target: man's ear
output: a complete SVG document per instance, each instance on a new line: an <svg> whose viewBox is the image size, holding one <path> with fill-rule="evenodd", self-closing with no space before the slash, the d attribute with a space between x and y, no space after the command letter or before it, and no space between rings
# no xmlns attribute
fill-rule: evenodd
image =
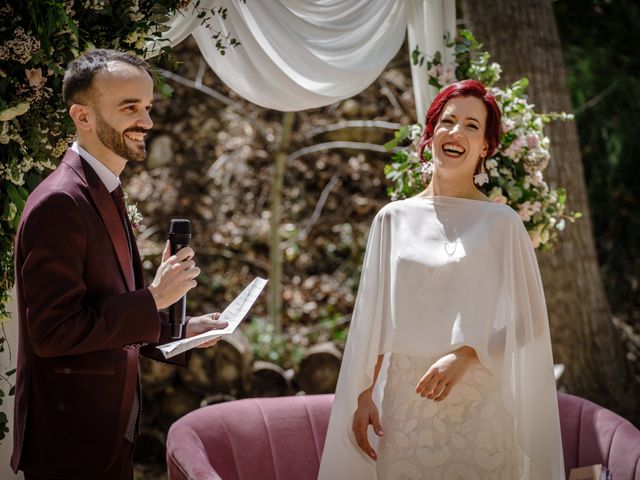
<svg viewBox="0 0 640 480"><path fill-rule="evenodd" d="M92 130L94 125L94 115L90 107L86 105L80 104L73 104L69 109L69 113L75 125L77 130L86 131Z"/></svg>

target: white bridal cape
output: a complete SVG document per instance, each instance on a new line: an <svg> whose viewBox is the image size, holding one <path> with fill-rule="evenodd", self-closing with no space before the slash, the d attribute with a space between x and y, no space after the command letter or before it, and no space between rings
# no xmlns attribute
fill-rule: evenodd
<svg viewBox="0 0 640 480"><path fill-rule="evenodd" d="M369 480L377 478L376 463L358 448L351 428L358 395L371 385L378 355L391 353L426 358L442 356L463 345L473 346L483 364L497 381L502 404L513 422L514 437L519 453L520 480L556 480L565 478L549 330L543 289L532 244L519 216L508 206L470 199L437 196L413 198L390 203L376 215L369 236L360 284L328 429L319 475L322 480ZM381 410L389 355L385 357L373 396L381 413L383 431L387 412ZM377 449L376 436L370 433L371 444Z"/></svg>

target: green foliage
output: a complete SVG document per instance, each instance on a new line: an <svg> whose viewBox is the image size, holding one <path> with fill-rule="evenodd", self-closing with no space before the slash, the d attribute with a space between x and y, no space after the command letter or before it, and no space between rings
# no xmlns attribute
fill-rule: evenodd
<svg viewBox="0 0 640 480"><path fill-rule="evenodd" d="M244 328L245 333L249 339L252 346L255 359L271 362L279 365L285 369L292 368L300 362L304 353L304 348L299 342L295 342L288 334L278 332L275 325L265 319L259 318L253 318Z"/></svg>
<svg viewBox="0 0 640 480"><path fill-rule="evenodd" d="M321 319L316 325L312 326L293 324L284 332L280 333L273 324L265 319L256 317L250 322L243 325L243 331L248 337L252 346L255 359L272 362L285 369L296 368L302 359L306 348L317 343L331 341L339 346L344 346L347 338L349 318L338 314L327 314L326 318Z"/></svg>
<svg viewBox="0 0 640 480"><path fill-rule="evenodd" d="M476 79L488 86L495 97L502 111L502 131L500 144L496 152L485 163L488 174L488 182L480 188L495 202L509 205L519 213L529 233L535 248L550 249L557 240L558 232L564 229L566 221L574 221L581 214L565 212L566 194L562 188L553 189L544 181L543 172L550 160L549 141L543 131L545 125L554 120L571 120L573 116L562 113L539 114L535 112L526 95L528 80L524 78L504 88L500 88L494 85L500 78L501 66L491 61L489 53L481 50L481 46L469 31L460 30L455 41L446 45L454 51L455 61L448 64L443 63L441 53L437 52L428 60L417 48L412 52L413 63L425 66L428 70L429 84L440 89L456 81L466 79ZM385 175L392 183L387 192L393 200L413 196L423 190L433 171L433 161L427 148L422 159L417 157L417 147L421 132L421 125L403 126L384 147L392 151L391 162L385 168Z"/></svg>
<svg viewBox="0 0 640 480"><path fill-rule="evenodd" d="M609 301L614 312L625 317L629 315L637 328L640 323L638 314L640 308L640 181L638 166L640 111L640 56L635 32L640 31L640 3L634 0L622 0L614 2L598 0L560 0L552 3L562 43L568 83L574 107L599 263L604 276Z"/></svg>

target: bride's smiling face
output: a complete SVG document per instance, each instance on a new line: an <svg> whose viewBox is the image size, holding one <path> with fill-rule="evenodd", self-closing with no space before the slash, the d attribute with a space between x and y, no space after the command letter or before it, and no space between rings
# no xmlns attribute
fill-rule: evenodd
<svg viewBox="0 0 640 480"><path fill-rule="evenodd" d="M472 96L451 98L446 104L435 127L432 142L432 151L435 162L435 167L448 176L452 175L472 178L477 165L480 158L487 156L488 146L485 137L487 110L481 99Z"/></svg>

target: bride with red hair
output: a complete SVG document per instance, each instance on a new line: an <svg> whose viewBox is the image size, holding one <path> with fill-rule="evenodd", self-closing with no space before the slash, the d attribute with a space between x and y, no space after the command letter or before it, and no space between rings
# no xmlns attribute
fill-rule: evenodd
<svg viewBox="0 0 640 480"><path fill-rule="evenodd" d="M565 478L551 349L544 294L533 247L519 215L508 206L494 203L477 188L488 181L484 161L494 153L500 142L501 113L493 96L479 81L465 80L444 88L430 105L419 147L420 159L425 148L430 150L433 160L431 181L425 190L415 197L388 204L378 212L371 227L357 300L355 305L321 463L319 478L359 480L384 479L443 479L556 480Z"/></svg>

